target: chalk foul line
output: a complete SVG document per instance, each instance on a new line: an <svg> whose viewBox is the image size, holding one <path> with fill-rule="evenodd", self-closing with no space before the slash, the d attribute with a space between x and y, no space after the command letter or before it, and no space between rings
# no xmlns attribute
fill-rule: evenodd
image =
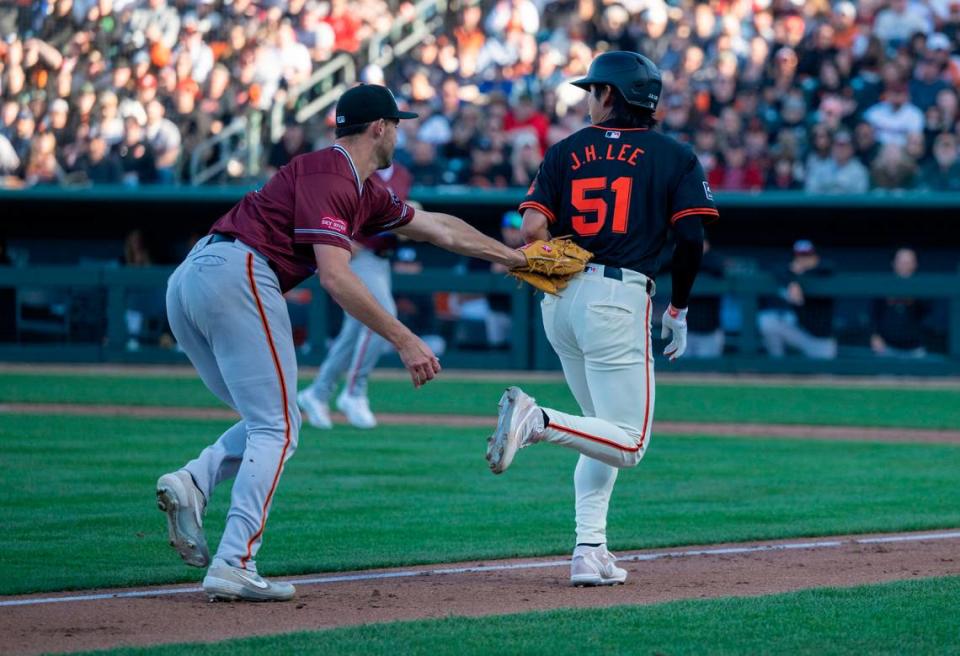
<svg viewBox="0 0 960 656"><path fill-rule="evenodd" d="M860 538L765 544L697 549L661 551L626 554L617 557L619 562L646 562L669 558L679 558L724 555L738 555L763 552L836 548L847 545L860 545L960 539L960 530L920 534L890 535ZM551 568L569 565L570 558L556 560L459 567L361 573L290 579L283 579L295 585L320 585L350 582L457 574L468 574ZM63 596L0 600L0 607L6 607L130 598L139 598L202 593L201 586L187 587L142 589L105 593L94 593Z"/></svg>

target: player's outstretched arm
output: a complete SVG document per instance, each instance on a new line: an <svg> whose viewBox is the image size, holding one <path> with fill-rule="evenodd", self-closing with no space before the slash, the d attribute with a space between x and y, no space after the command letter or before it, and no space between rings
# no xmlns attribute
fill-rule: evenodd
<svg viewBox="0 0 960 656"><path fill-rule="evenodd" d="M522 254L500 242L485 235L462 220L451 215L417 209L411 222L394 230L396 233L414 240L428 242L452 252L502 264L510 268L526 265L526 259Z"/></svg>
<svg viewBox="0 0 960 656"><path fill-rule="evenodd" d="M322 286L346 312L382 336L395 347L415 386L419 387L435 377L440 370L439 360L427 345L381 306L349 266L351 254L347 249L325 244L315 244L314 249L317 265L317 275Z"/></svg>

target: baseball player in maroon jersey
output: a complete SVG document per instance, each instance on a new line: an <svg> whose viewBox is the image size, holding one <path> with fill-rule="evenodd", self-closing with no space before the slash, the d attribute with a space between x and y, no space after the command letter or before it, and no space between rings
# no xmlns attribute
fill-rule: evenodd
<svg viewBox="0 0 960 656"><path fill-rule="evenodd" d="M625 582L626 574L606 548L606 520L610 497L619 468L636 466L649 444L655 393L650 330L654 280L658 258L671 232L676 241L672 270L672 301L663 315L663 337L673 336L663 354L673 361L685 350L687 301L702 257L702 219L719 216L702 169L690 148L651 129L662 86L660 72L650 60L636 53L616 51L602 54L591 64L587 77L573 83L589 92L588 106L592 124L551 147L520 209L524 212L522 231L526 240L570 233L577 244L594 253L594 260L557 296L547 295L541 303L545 332L561 362L565 378L583 413L579 417L539 406L517 387L510 387L501 398L498 426L488 445L487 459L494 474L508 469L518 449L541 441L566 446L581 453L574 477L577 544L572 557L571 582L576 585L606 585Z"/></svg>
<svg viewBox="0 0 960 656"><path fill-rule="evenodd" d="M284 293L315 273L323 287L347 312L385 338L396 349L416 388L436 377L441 367L432 350L379 304L350 268L351 239L388 230L460 253L513 267L525 264L524 256L451 216L411 208L381 184L368 180L373 173L392 164L399 120L417 115L400 111L392 94L385 87L362 85L344 93L336 107L337 140L332 147L299 156L278 171L260 190L249 193L213 226L210 234L199 241L168 281L167 310L173 333L207 386L242 418L183 468L160 477L157 484L158 506L167 513L170 542L190 566L209 567L202 586L211 599L286 600L294 595L293 585L265 580L257 572L255 558L260 547L270 506L285 464L296 449L301 419L296 402L297 365ZM234 480L224 533L212 563L201 525L205 507L216 485L228 479Z"/></svg>
<svg viewBox="0 0 960 656"><path fill-rule="evenodd" d="M367 392L367 380L378 360L388 347L387 342L369 328L349 315L344 315L342 327L329 349L312 384L298 394L298 403L308 422L315 427L325 429L333 428L328 404L342 375L345 379L345 385L335 404L353 426L366 429L375 427L377 422L370 408ZM392 294L390 256L396 245L396 237L391 233L380 233L372 236L358 236L354 241L351 268L377 300L391 315L396 316L396 307ZM413 181L411 173L399 163L393 163L389 168L377 171L370 179L383 184L403 201L407 200Z"/></svg>

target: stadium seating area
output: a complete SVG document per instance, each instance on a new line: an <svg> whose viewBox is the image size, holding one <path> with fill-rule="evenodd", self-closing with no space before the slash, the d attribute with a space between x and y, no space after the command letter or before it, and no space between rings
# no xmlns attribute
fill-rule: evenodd
<svg viewBox="0 0 960 656"><path fill-rule="evenodd" d="M813 193L858 193L874 188L960 190L958 150L960 59L956 56L960 3L948 0L870 2L779 0L691 2L628 0L618 3L509 0L451 5L445 28L385 70L366 64L364 42L413 9L409 3L343 0L57 0L0 6L0 172L7 186L76 182L171 183L184 181L187 153L241 113L265 110L335 52L355 53L363 81L387 84L424 118L405 123L399 158L410 166L419 185L468 184L477 187L526 186L535 173L545 147L584 125L583 92L562 82L584 73L592 58L603 49L636 49L662 66L666 91L659 106L662 129L690 142L708 171L711 184L718 190L805 189ZM306 126L293 126L278 144L266 144L267 172L302 151L330 142L329 116L321 116Z"/></svg>

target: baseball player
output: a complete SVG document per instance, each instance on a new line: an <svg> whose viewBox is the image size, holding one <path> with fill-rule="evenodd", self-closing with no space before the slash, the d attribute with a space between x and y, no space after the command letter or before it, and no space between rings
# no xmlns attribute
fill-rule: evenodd
<svg viewBox="0 0 960 656"><path fill-rule="evenodd" d="M569 447L581 453L574 476L577 544L573 554L570 581L575 585L607 585L625 582L626 574L606 547L606 519L611 493L619 468L636 466L649 446L655 394L650 330L654 281L659 256L671 232L676 242L672 263L672 300L662 318L662 337L673 335L663 354L673 361L685 350L687 302L702 257L702 219L719 217L702 169L690 148L652 129L662 84L659 70L648 58L634 52L616 51L597 56L586 77L573 83L589 92L587 100L592 124L551 147L520 208L524 213L522 231L526 240L545 239L551 234L570 234L576 244L594 253L594 259L558 296L548 295L541 301L545 332L561 362L565 378L583 413L579 417L539 406L517 387L509 387L501 398L498 425L488 444L487 458L494 474L508 469L518 449L541 441Z"/></svg>
<svg viewBox="0 0 960 656"><path fill-rule="evenodd" d="M366 429L375 427L377 422L370 408L367 393L367 380L377 361L389 346L384 339L350 315L345 315L341 329L331 346L313 383L297 395L298 404L310 425L323 429L332 429L329 407L329 400L341 376L345 374L346 385L336 400L337 407L352 425ZM354 241L351 268L382 306L395 317L397 313L391 287L391 272L389 256L395 246L396 238L387 232L369 237L360 236ZM403 201L407 199L413 181L410 172L400 164L395 163L386 169L377 171L372 181L380 181Z"/></svg>
<svg viewBox="0 0 960 656"><path fill-rule="evenodd" d="M290 321L283 293L313 274L344 310L394 345L416 388L428 382L441 370L432 350L380 305L350 268L352 238L389 230L463 254L515 267L527 262L523 254L485 236L454 216L413 209L382 185L368 180L373 173L391 165L400 120L417 115L399 110L393 95L385 87L361 85L344 93L336 107L337 137L334 146L293 158L260 189L250 193L212 226L168 280L167 313L174 334L208 388L238 412L242 419L182 468L159 478L157 485L158 506L167 513L170 542L188 564L208 568L202 587L211 599L288 600L294 595L293 585L261 578L255 563L272 501L285 464L296 449L301 418L295 399L297 367ZM223 537L211 563L201 520L209 498L217 484L234 478Z"/></svg>

